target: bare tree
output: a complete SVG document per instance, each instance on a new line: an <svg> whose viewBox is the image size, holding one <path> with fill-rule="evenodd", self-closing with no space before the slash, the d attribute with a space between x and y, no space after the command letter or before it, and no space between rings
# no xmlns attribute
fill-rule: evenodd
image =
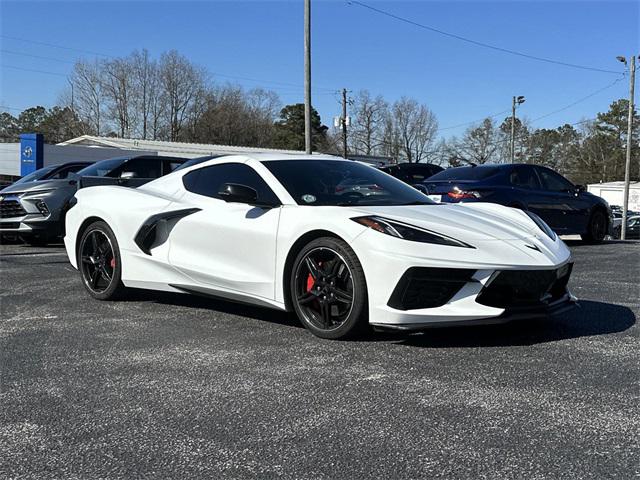
<svg viewBox="0 0 640 480"><path fill-rule="evenodd" d="M378 151L383 142L384 128L385 117L387 119L389 107L387 103L380 94L373 99L367 90L361 90L354 98L351 133L351 142L350 149L360 154L371 155Z"/></svg>
<svg viewBox="0 0 640 480"><path fill-rule="evenodd" d="M452 165L456 165L461 163L478 164L483 164L495 160L496 154L501 145L500 133L495 124L491 118L487 118L478 126L468 128L461 140L453 139L448 145L448 152L449 160Z"/></svg>
<svg viewBox="0 0 640 480"><path fill-rule="evenodd" d="M117 58L105 61L102 65L102 85L110 116L110 120L114 123L120 137L124 138L130 136L135 123L137 106L135 101L134 70L134 65L132 56L125 58Z"/></svg>
<svg viewBox="0 0 640 480"><path fill-rule="evenodd" d="M160 99L161 91L160 93L157 62L151 59L147 50L143 49L142 51L134 51L131 56L131 61L133 66L132 77L133 88L135 93L134 99L136 110L137 124L139 128L137 132L142 139L147 139L151 134L155 139L153 125L158 122L162 112L156 112L155 106L157 107Z"/></svg>
<svg viewBox="0 0 640 480"><path fill-rule="evenodd" d="M169 140L173 141L177 140L196 96L203 91L205 80L204 70L194 65L185 57L173 49L161 55L159 65L159 72L162 89L166 100L169 136Z"/></svg>
<svg viewBox="0 0 640 480"><path fill-rule="evenodd" d="M78 60L75 65L70 80L73 86L74 104L74 109L77 114L90 128L90 133L97 135L101 135L105 101L101 78L101 65L97 62L90 62L83 60Z"/></svg>
<svg viewBox="0 0 640 480"><path fill-rule="evenodd" d="M419 162L424 159L431 153L430 149L435 141L438 125L435 115L425 106L420 104L414 99L403 97L394 103L391 112L392 118L387 123L388 135L391 141L397 142L397 148L403 157L409 162Z"/></svg>

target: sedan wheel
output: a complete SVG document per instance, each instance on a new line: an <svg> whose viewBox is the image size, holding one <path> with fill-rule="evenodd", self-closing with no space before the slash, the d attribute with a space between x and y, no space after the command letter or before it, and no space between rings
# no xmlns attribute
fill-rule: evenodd
<svg viewBox="0 0 640 480"><path fill-rule="evenodd" d="M587 233L581 236L584 241L591 243L599 243L603 241L606 235L607 231L607 219L604 213L600 210L597 210L592 213L589 223Z"/></svg>
<svg viewBox="0 0 640 480"><path fill-rule="evenodd" d="M295 310L302 323L315 334L323 338L342 338L356 332L364 322L366 307L366 286L361 266L352 250L343 241L333 238L322 238L312 242L301 251L295 262L291 285L291 295Z"/></svg>

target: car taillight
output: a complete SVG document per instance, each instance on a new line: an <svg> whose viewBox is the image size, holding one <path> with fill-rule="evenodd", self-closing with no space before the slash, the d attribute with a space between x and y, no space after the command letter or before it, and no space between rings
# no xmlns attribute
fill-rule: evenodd
<svg viewBox="0 0 640 480"><path fill-rule="evenodd" d="M465 191L456 189L447 193L448 196L457 200L466 199L475 199L482 198L478 191Z"/></svg>

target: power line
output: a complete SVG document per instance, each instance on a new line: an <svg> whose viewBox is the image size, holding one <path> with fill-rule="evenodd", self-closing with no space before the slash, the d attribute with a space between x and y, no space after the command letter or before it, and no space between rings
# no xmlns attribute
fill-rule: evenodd
<svg viewBox="0 0 640 480"><path fill-rule="evenodd" d="M622 76L609 84L581 98L566 106L531 120L532 123L548 117L560 112L564 111L604 91L612 87L616 84L624 79L625 75L623 74Z"/></svg>
<svg viewBox="0 0 640 480"><path fill-rule="evenodd" d="M25 68L11 65L1 64L2 68L7 68L24 71L45 74L59 76L63 77L67 77L68 75L60 73L33 69Z"/></svg>
<svg viewBox="0 0 640 480"><path fill-rule="evenodd" d="M492 115L489 115L480 119L468 122L463 123L456 125L437 129L439 130L437 131L441 131L453 129L461 127L479 123L483 121L488 118L494 118L509 112L510 108Z"/></svg>
<svg viewBox="0 0 640 480"><path fill-rule="evenodd" d="M98 56L109 57L113 58L113 55L82 49L44 42L28 39L16 37L0 34L1 38L20 41L33 44L40 45L61 49L94 55Z"/></svg>
<svg viewBox="0 0 640 480"><path fill-rule="evenodd" d="M399 16L387 11L383 10L377 8L356 0L347 0L347 4L357 5L383 15L414 26L445 36L452 38L478 46L537 61L579 69L599 72L604 73L620 74L621 72L588 66L570 63L552 59L537 56L493 45L475 40L422 24L404 17Z"/></svg>
<svg viewBox="0 0 640 480"><path fill-rule="evenodd" d="M28 57L39 59L50 60L59 62L63 63L74 64L75 61L66 60L50 57L25 53L13 51L12 50L0 49L0 52L3 53Z"/></svg>

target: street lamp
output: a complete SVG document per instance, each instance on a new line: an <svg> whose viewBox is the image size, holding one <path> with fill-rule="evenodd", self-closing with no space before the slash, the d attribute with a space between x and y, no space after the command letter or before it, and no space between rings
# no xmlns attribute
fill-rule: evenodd
<svg viewBox="0 0 640 480"><path fill-rule="evenodd" d="M521 104L525 102L525 96L513 96L512 101L512 107L511 130L511 146L510 150L511 156L511 163L514 163L515 159L515 122L516 106Z"/></svg>

